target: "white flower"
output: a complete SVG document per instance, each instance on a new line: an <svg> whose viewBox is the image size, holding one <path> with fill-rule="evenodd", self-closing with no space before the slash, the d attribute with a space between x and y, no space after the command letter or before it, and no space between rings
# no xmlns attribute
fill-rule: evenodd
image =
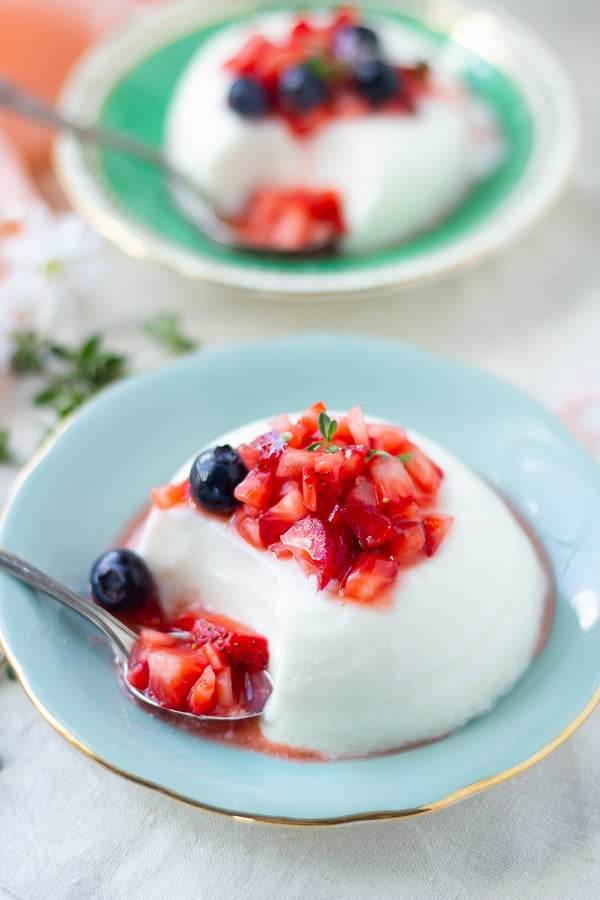
<svg viewBox="0 0 600 900"><path fill-rule="evenodd" d="M263 449L267 450L268 456L276 455L283 450L287 443L286 438L276 430L273 430L262 436L261 445Z"/></svg>
<svg viewBox="0 0 600 900"><path fill-rule="evenodd" d="M7 369L13 349L12 334L19 330L32 330L47 334L58 323L69 319L81 299L82 285L85 286L85 272L92 271L94 279L98 278L98 260L103 241L74 214L54 215L44 203L36 203L29 208L20 222L18 231L3 238L0 243L0 372Z"/></svg>
<svg viewBox="0 0 600 900"><path fill-rule="evenodd" d="M73 263L79 263L96 254L102 243L100 237L88 228L79 217L71 213L54 215L44 203L36 203L30 207L21 222L19 231L3 241L0 253L0 260L8 269L15 268L49 274L54 274Z"/></svg>

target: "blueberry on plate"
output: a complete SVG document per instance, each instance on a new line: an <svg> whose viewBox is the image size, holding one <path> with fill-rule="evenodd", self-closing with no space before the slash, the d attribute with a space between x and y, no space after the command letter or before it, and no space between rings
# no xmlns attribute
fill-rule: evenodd
<svg viewBox="0 0 600 900"><path fill-rule="evenodd" d="M244 118L258 118L264 116L269 110L269 100L266 91L258 81L252 78L240 77L233 82L229 90L228 101L229 107Z"/></svg>
<svg viewBox="0 0 600 900"><path fill-rule="evenodd" d="M110 550L102 555L94 564L91 573L91 590L96 601L106 609L126 611L139 607L156 593L154 580L144 560L134 552L128 549L120 548Z"/></svg>
<svg viewBox="0 0 600 900"><path fill-rule="evenodd" d="M358 63L355 68L355 75L357 87L360 93L373 104L379 104L397 94L401 90L400 78L397 72L393 67L378 59L370 59Z"/></svg>
<svg viewBox="0 0 600 900"><path fill-rule="evenodd" d="M338 59L350 65L379 56L380 43L377 34L366 26L359 25L355 26L344 26L337 29L334 34L332 48L335 55Z"/></svg>
<svg viewBox="0 0 600 900"><path fill-rule="evenodd" d="M246 477L248 471L238 452L227 444L203 451L193 462L190 472L190 488L193 497L198 504L209 510L217 512L231 512L239 503L234 496L235 487Z"/></svg>
<svg viewBox="0 0 600 900"><path fill-rule="evenodd" d="M285 106L297 112L306 112L320 105L325 101L327 94L327 86L324 80L317 75L306 65L299 65L285 68L279 77L278 88L280 99Z"/></svg>

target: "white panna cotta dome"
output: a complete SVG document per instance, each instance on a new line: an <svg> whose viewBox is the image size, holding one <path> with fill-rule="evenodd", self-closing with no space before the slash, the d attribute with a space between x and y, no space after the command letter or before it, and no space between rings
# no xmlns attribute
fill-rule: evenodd
<svg viewBox="0 0 600 900"><path fill-rule="evenodd" d="M171 163L201 186L225 215L239 215L253 192L266 186L283 189L334 190L340 198L347 231L341 243L342 250L362 252L402 240L437 223L456 206L473 184L493 171L502 155L502 141L490 110L466 92L459 79L438 63L435 49L429 42L388 18L369 17L365 22L378 32L384 58L410 66L424 59L430 62L434 91L420 100L415 115L394 115L374 112L354 118L334 118L309 135L298 138L281 118L245 119L229 108L227 98L233 76L222 68L252 34L259 33L275 42L285 37L294 19L290 14L273 13L225 28L204 43L188 64L176 88L169 108L165 136L166 154Z"/></svg>
<svg viewBox="0 0 600 900"><path fill-rule="evenodd" d="M510 689L531 662L539 640L549 585L540 560L531 540L502 499L484 481L444 449L419 435L410 436L445 472L435 511L455 516L451 530L434 556L400 571L388 602L365 604L346 600L326 589L321 592L295 561L277 558L272 552L257 550L241 537L228 516L216 516L190 507L152 508L135 541L135 548L145 559L159 584L160 600L168 618L194 606L238 620L268 638L273 689L261 720L262 732L270 741L331 756L368 754L443 736L490 709L498 698ZM225 435L214 443L236 446L269 430L268 422L257 422ZM174 475L174 483L187 477L191 462Z"/></svg>

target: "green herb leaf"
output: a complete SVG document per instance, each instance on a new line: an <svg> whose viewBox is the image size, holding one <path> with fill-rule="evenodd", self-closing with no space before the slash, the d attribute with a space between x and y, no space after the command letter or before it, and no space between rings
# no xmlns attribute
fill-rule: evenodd
<svg viewBox="0 0 600 900"><path fill-rule="evenodd" d="M3 463L9 464L14 460L9 446L10 434L8 428L4 428L0 430L0 464Z"/></svg>
<svg viewBox="0 0 600 900"><path fill-rule="evenodd" d="M323 442L316 441L318 442L311 443L306 449L307 451L312 452L318 450L323 444Z"/></svg>
<svg viewBox="0 0 600 900"><path fill-rule="evenodd" d="M49 343L33 331L16 331L11 336L15 348L10 361L10 367L13 374L21 375L44 372L47 366L49 349Z"/></svg>
<svg viewBox="0 0 600 900"><path fill-rule="evenodd" d="M385 451L377 449L371 449L367 454L364 461L370 461L373 457L378 456L384 458L389 458L390 454Z"/></svg>
<svg viewBox="0 0 600 900"><path fill-rule="evenodd" d="M318 421L319 430L327 442L330 443L335 435L337 428L337 422L329 417L326 412L321 412Z"/></svg>
<svg viewBox="0 0 600 900"><path fill-rule="evenodd" d="M101 335L93 335L78 348L69 348L55 343L49 347L50 354L61 363L61 370L50 377L45 386L34 398L34 404L52 409L60 419L75 410L86 400L100 389L124 376L126 372L126 360L124 356L103 350Z"/></svg>
<svg viewBox="0 0 600 900"><path fill-rule="evenodd" d="M405 452L407 453L403 453L397 454L397 458L405 465L414 457L414 453L410 452Z"/></svg>
<svg viewBox="0 0 600 900"><path fill-rule="evenodd" d="M292 437L292 432L287 431L289 432L283 432L280 434L280 438L286 442L286 443L289 442Z"/></svg>
<svg viewBox="0 0 600 900"><path fill-rule="evenodd" d="M172 352L176 354L188 352L192 350L196 347L195 343L182 334L180 327L179 318L177 315L168 313L160 313L147 322L144 328L147 334L156 340Z"/></svg>
<svg viewBox="0 0 600 900"><path fill-rule="evenodd" d="M327 444L324 448L325 451L329 453L337 453L340 449L340 447L336 445L332 444Z"/></svg>

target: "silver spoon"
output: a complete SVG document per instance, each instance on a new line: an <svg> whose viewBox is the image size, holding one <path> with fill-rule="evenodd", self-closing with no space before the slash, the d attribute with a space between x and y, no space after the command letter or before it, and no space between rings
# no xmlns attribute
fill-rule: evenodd
<svg viewBox="0 0 600 900"><path fill-rule="evenodd" d="M264 682L249 703L250 708L230 716L206 715L197 715L177 710L168 710L134 687L127 680L128 663L131 652L139 636L104 609L87 600L4 548L0 546L0 570L5 572L31 587L48 595L83 616L101 631L108 639L114 651L117 662L123 674L123 683L137 700L175 716L195 720L229 722L261 716L264 705L272 687L272 680L266 671L259 674L264 677Z"/></svg>
<svg viewBox="0 0 600 900"><path fill-rule="evenodd" d="M320 252L334 245L337 237L330 237L300 249L284 250L253 243L243 238L221 218L213 202L194 180L172 165L160 151L120 132L86 124L55 109L8 81L0 78L0 107L10 111L23 118L37 121L49 127L73 134L83 141L109 148L148 164L165 173L175 204L193 224L200 231L216 242L242 250L289 256L306 255Z"/></svg>

